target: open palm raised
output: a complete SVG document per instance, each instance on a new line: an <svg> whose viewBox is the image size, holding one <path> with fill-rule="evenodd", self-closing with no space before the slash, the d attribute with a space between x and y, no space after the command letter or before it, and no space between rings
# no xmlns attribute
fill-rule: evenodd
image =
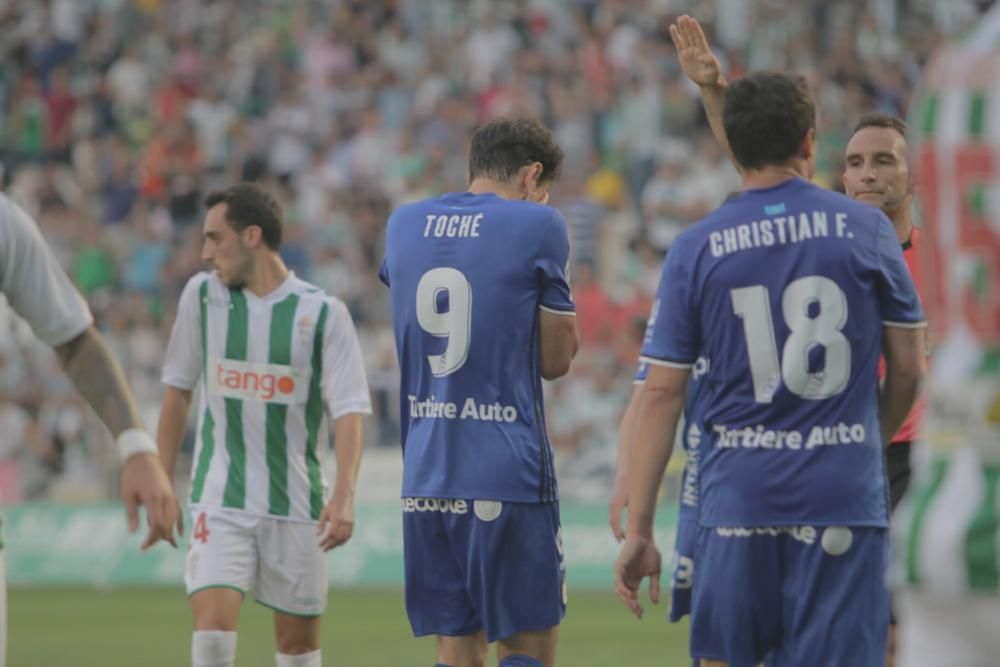
<svg viewBox="0 0 1000 667"><path fill-rule="evenodd" d="M720 63L710 48L704 33L697 20L684 14L678 19L676 24L670 25L669 29L672 40L678 52L678 57L683 70L688 77L696 84L700 86L707 86L724 85Z"/></svg>

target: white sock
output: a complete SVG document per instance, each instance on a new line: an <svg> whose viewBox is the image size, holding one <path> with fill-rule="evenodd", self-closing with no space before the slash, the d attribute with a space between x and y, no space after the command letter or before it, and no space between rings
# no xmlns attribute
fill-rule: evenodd
<svg viewBox="0 0 1000 667"><path fill-rule="evenodd" d="M192 667L235 667L237 639L237 633L233 631L194 631L192 641Z"/></svg>
<svg viewBox="0 0 1000 667"><path fill-rule="evenodd" d="M277 667L322 667L321 652L319 649L308 653L295 655L277 653L276 660Z"/></svg>

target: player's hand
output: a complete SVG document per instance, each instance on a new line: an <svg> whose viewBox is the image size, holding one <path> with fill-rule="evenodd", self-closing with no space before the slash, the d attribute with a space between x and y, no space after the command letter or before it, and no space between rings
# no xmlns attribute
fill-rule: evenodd
<svg viewBox="0 0 1000 667"><path fill-rule="evenodd" d="M637 618L642 618L643 609L638 600L638 593L642 579L649 576L649 595L651 603L658 604L660 595L661 555L653 540L634 534L627 534L615 568L615 588L618 596Z"/></svg>
<svg viewBox="0 0 1000 667"><path fill-rule="evenodd" d="M317 529L317 534L320 548L324 551L331 550L346 543L352 536L354 524L353 498L341 496L334 492L334 495L321 512Z"/></svg>
<svg viewBox="0 0 1000 667"><path fill-rule="evenodd" d="M703 31L698 21L686 14L677 19L677 23L669 26L671 38L677 50L679 61L683 70L690 80L700 86L720 86L724 85L721 65L709 46Z"/></svg>
<svg viewBox="0 0 1000 667"><path fill-rule="evenodd" d="M175 527L178 535L183 535L183 523L172 485L157 455L152 453L134 454L127 459L123 467L121 492L128 519L129 532L135 532L139 526L139 505L146 507L148 533L141 546L144 551L163 539L176 548Z"/></svg>
<svg viewBox="0 0 1000 667"><path fill-rule="evenodd" d="M620 544L625 538L625 532L622 521L622 516L625 509L628 505L628 495L627 480L620 480L616 475L612 496L608 506L609 518L609 524L613 535Z"/></svg>

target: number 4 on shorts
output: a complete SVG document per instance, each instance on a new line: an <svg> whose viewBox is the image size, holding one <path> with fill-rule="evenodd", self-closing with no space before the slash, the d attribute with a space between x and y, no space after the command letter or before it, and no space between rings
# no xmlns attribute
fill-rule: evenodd
<svg viewBox="0 0 1000 667"><path fill-rule="evenodd" d="M203 511L199 515L195 523L192 538L203 543L207 542L209 536L209 532L207 528L207 522L206 515Z"/></svg>

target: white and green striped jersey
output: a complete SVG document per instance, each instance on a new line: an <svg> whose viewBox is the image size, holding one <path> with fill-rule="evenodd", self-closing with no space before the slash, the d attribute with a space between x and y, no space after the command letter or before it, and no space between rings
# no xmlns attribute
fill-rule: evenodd
<svg viewBox="0 0 1000 667"><path fill-rule="evenodd" d="M165 384L190 391L202 379L196 446L192 474L191 505L195 508L226 508L260 516L278 516L301 521L317 520L327 494L322 464L327 447L325 416L335 419L349 413L370 413L370 401L357 336L345 304L291 274L282 285L265 297L227 288L213 271L194 275L183 291L168 347L162 380Z"/></svg>
<svg viewBox="0 0 1000 667"><path fill-rule="evenodd" d="M923 278L933 350L927 393L926 421L915 452L915 480L893 519L895 583L945 594L1000 595L1000 327L1000 283L997 279L1000 253L1000 80L995 74L1000 63L1000 5L984 16L961 40L945 46L930 60L911 102L910 130L907 134L921 212Z"/></svg>

